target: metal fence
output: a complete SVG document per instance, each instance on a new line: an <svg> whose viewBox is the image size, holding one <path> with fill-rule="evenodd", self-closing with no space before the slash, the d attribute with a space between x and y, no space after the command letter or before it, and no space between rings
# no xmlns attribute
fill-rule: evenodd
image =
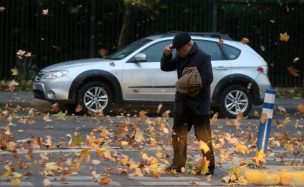
<svg viewBox="0 0 304 187"><path fill-rule="evenodd" d="M249 45L265 58L269 65L269 74L273 86L303 86L303 67L302 63L304 44L304 4L299 1L271 1L209 0L160 0L154 7L148 10L141 7L132 7L131 16L132 20L127 33L127 43L147 35L162 32L182 30L207 32L214 31L226 33L236 40L246 37L250 39ZM21 72L34 71L51 64L66 60L94 57L99 57L98 49L105 48L111 53L116 50L121 29L124 19L125 7L122 0L0 0L0 79L11 78L10 69L23 63L30 63L30 67L21 68ZM19 49L31 52L31 57L21 59L15 56ZM280 33L289 33L290 37L288 42L279 41ZM288 71L288 67L294 67L293 75ZM292 62L298 57L298 61ZM297 76L295 70L299 71Z"/></svg>

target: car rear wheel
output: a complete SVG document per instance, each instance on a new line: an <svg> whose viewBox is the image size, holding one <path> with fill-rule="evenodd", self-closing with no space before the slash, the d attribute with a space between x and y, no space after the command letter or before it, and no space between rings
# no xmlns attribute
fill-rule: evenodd
<svg viewBox="0 0 304 187"><path fill-rule="evenodd" d="M221 114L225 116L230 118L234 118L239 113L243 113L244 116L248 115L252 107L252 98L250 92L244 87L240 85L234 85L228 87L224 90L220 96L220 110Z"/></svg>
<svg viewBox="0 0 304 187"><path fill-rule="evenodd" d="M93 113L100 112L106 113L108 110L113 100L113 97L111 89L105 84L101 82L89 82L80 88L78 96L78 102L82 107L84 112L89 114Z"/></svg>

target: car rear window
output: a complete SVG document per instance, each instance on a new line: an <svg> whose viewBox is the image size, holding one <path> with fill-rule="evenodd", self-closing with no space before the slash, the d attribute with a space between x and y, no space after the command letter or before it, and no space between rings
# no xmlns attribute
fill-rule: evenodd
<svg viewBox="0 0 304 187"><path fill-rule="evenodd" d="M204 40L193 40L197 43L198 47L211 56L211 60L226 60L225 56L219 46L217 42L208 41Z"/></svg>
<svg viewBox="0 0 304 187"><path fill-rule="evenodd" d="M240 55L241 52L242 51L234 47L230 46L226 44L225 44L223 45L222 46L228 60L233 60L237 58L238 58L239 54Z"/></svg>

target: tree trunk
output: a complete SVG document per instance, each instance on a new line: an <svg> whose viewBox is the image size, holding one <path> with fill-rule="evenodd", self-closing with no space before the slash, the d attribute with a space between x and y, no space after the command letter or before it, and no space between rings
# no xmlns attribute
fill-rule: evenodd
<svg viewBox="0 0 304 187"><path fill-rule="evenodd" d="M120 33L119 37L118 44L117 48L119 49L125 45L126 45L127 41L129 28L131 24L131 7L128 5L126 5L124 14L122 27Z"/></svg>

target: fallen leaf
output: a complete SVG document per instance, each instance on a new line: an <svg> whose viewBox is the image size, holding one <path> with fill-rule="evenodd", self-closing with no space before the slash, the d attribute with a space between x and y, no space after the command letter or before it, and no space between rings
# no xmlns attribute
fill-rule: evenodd
<svg viewBox="0 0 304 187"><path fill-rule="evenodd" d="M256 156L253 158L253 162L254 160L256 166L259 167L266 163L266 156L263 151L262 149L259 151L257 151Z"/></svg>
<svg viewBox="0 0 304 187"><path fill-rule="evenodd" d="M60 105L57 103L55 103L50 106L51 110L51 112L55 112L56 113L60 111Z"/></svg>
<svg viewBox="0 0 304 187"><path fill-rule="evenodd" d="M6 8L4 6L0 6L0 12L3 12Z"/></svg>
<svg viewBox="0 0 304 187"><path fill-rule="evenodd" d="M42 11L42 15L47 16L49 14L49 10L47 9L43 9Z"/></svg>
<svg viewBox="0 0 304 187"><path fill-rule="evenodd" d="M294 66L289 66L287 69L289 73L295 77L299 77L299 70L293 67Z"/></svg>
<svg viewBox="0 0 304 187"><path fill-rule="evenodd" d="M206 159L208 158L204 156L205 157L202 157L200 164L198 168L198 169L200 173L200 174L205 175L209 170L208 168L210 164L210 161Z"/></svg>
<svg viewBox="0 0 304 187"><path fill-rule="evenodd" d="M286 32L282 34L280 32L280 41L285 42L289 41L290 36L289 36L287 32Z"/></svg>
<svg viewBox="0 0 304 187"><path fill-rule="evenodd" d="M43 116L43 120L46 122L51 122L52 121L49 117L49 113L48 113Z"/></svg>
<svg viewBox="0 0 304 187"><path fill-rule="evenodd" d="M285 113L287 113L286 109L282 106L278 106L278 108L279 112L287 114Z"/></svg>
<svg viewBox="0 0 304 187"><path fill-rule="evenodd" d="M52 184L50 180L48 179L44 179L43 182L44 187L52 186Z"/></svg>
<svg viewBox="0 0 304 187"><path fill-rule="evenodd" d="M244 144L238 143L236 146L236 150L242 153L243 154L248 154L250 151L249 150Z"/></svg>
<svg viewBox="0 0 304 187"><path fill-rule="evenodd" d="M128 164L129 160L128 156L126 155L124 155L122 159L119 160L119 164L122 166L126 166Z"/></svg>
<svg viewBox="0 0 304 187"><path fill-rule="evenodd" d="M249 39L245 37L241 39L241 43L246 44L250 43Z"/></svg>
<svg viewBox="0 0 304 187"><path fill-rule="evenodd" d="M11 69L12 75L13 76L17 76L19 72L17 68L15 67Z"/></svg>
<svg viewBox="0 0 304 187"><path fill-rule="evenodd" d="M82 111L83 109L83 108L79 103L75 109L75 113L76 111L77 113Z"/></svg>
<svg viewBox="0 0 304 187"><path fill-rule="evenodd" d="M297 107L298 112L302 113L300 114L304 113L304 104L299 104Z"/></svg>
<svg viewBox="0 0 304 187"><path fill-rule="evenodd" d="M210 120L210 125L215 125L217 123L218 117L218 112L216 112L212 117Z"/></svg>
<svg viewBox="0 0 304 187"><path fill-rule="evenodd" d="M260 120L261 124L265 124L266 121L268 117L267 113L262 113L261 118L260 116Z"/></svg>
<svg viewBox="0 0 304 187"><path fill-rule="evenodd" d="M27 51L22 50L18 50L16 53L17 57L20 59L22 59L24 56L26 52Z"/></svg>
<svg viewBox="0 0 304 187"><path fill-rule="evenodd" d="M141 110L138 114L138 117L143 120L145 120L147 117L147 112L142 110L142 112Z"/></svg>
<svg viewBox="0 0 304 187"><path fill-rule="evenodd" d="M219 40L219 44L223 44L224 43L224 39L220 37Z"/></svg>
<svg viewBox="0 0 304 187"><path fill-rule="evenodd" d="M98 165L102 162L99 160L98 160L95 159L91 161L93 165Z"/></svg>
<svg viewBox="0 0 304 187"><path fill-rule="evenodd" d="M299 61L300 59L301 58L297 57L293 59L293 63L295 63Z"/></svg>
<svg viewBox="0 0 304 187"><path fill-rule="evenodd" d="M157 113L160 113L161 109L163 106L163 104L159 104L157 109Z"/></svg>
<svg viewBox="0 0 304 187"><path fill-rule="evenodd" d="M99 184L104 185L106 185L110 183L110 176L108 175L104 177L99 180Z"/></svg>

